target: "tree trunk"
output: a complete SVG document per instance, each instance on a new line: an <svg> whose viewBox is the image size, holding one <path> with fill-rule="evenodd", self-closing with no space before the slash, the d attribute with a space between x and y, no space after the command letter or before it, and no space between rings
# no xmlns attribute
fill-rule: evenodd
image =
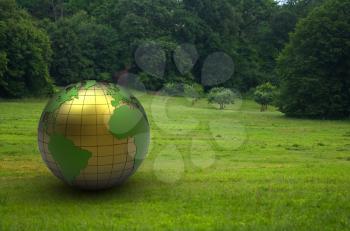
<svg viewBox="0 0 350 231"><path fill-rule="evenodd" d="M61 18L63 18L64 14L64 4L63 0L61 0Z"/></svg>
<svg viewBox="0 0 350 231"><path fill-rule="evenodd" d="M263 112L267 110L268 105L266 104L261 104L261 106L260 111Z"/></svg>
<svg viewBox="0 0 350 231"><path fill-rule="evenodd" d="M194 106L198 99L193 99L192 102L192 106Z"/></svg>
<svg viewBox="0 0 350 231"><path fill-rule="evenodd" d="M51 0L52 13L53 13L55 23L57 20L56 11L56 7L54 1L55 0Z"/></svg>

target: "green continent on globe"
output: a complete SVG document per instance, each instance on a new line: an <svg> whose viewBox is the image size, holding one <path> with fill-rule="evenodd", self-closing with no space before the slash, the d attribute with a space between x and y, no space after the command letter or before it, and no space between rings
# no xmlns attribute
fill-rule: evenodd
<svg viewBox="0 0 350 231"><path fill-rule="evenodd" d="M81 83L78 83L65 89L59 92L53 99L51 103L49 103L45 109L46 112L53 112L57 110L62 104L73 99L74 98L78 98L78 93L80 86L81 88ZM87 80L84 85L83 88L87 90L92 87L96 85L98 83L94 80Z"/></svg>
<svg viewBox="0 0 350 231"><path fill-rule="evenodd" d="M109 121L109 129L111 133L119 139L123 139L129 137L134 137L134 141L136 146L135 163L135 169L137 169L141 163L148 150L148 145L150 137L149 130L149 126L146 117L145 113L136 98L130 96L127 92L122 89L114 88L110 93L113 98L112 104L115 108L115 109ZM131 105L120 105L124 102L124 103L128 103Z"/></svg>
<svg viewBox="0 0 350 231"><path fill-rule="evenodd" d="M76 84L76 85L69 88L63 90L58 93L53 99L51 103L48 103L47 107L45 109L46 112L53 112L57 110L62 104L73 99L74 98L78 98L78 89L80 86L80 84Z"/></svg>
<svg viewBox="0 0 350 231"><path fill-rule="evenodd" d="M112 101L111 102L112 106L116 107L120 105L123 101L123 103L132 104L142 111L142 112L146 117L146 115L141 105L137 99L128 92L125 88L111 84L110 85L108 90L108 94L112 96L114 100Z"/></svg>
<svg viewBox="0 0 350 231"><path fill-rule="evenodd" d="M91 159L92 153L88 151L75 146L73 142L68 139L64 136L60 134L54 133L56 134L51 135L48 147L54 160L57 162L64 177L68 182L72 183L82 170L87 166L90 157Z"/></svg>
<svg viewBox="0 0 350 231"><path fill-rule="evenodd" d="M94 80L90 80L86 81L86 82L84 86L84 89L88 90L90 88L96 85L98 83Z"/></svg>
<svg viewBox="0 0 350 231"><path fill-rule="evenodd" d="M112 106L116 107L122 102L128 103L130 100L130 96L126 90L115 85L111 84L110 83L109 88L106 93L112 96L114 100L112 101L111 102Z"/></svg>

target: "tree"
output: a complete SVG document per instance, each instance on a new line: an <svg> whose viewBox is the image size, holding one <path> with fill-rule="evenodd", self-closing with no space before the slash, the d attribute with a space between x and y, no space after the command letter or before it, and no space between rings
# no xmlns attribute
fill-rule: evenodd
<svg viewBox="0 0 350 231"><path fill-rule="evenodd" d="M224 109L226 104L232 104L234 103L235 95L230 89L219 87L211 89L208 95L208 102L211 103L215 103L219 104L220 108L220 109Z"/></svg>
<svg viewBox="0 0 350 231"><path fill-rule="evenodd" d="M119 45L118 55L121 66L129 66L131 72L140 74L142 80L147 89L158 90L162 88L166 83L173 82L181 82L181 83L193 81L193 77L191 73L180 76L173 60L173 52L178 46L180 42L195 42L196 32L206 39L205 34L208 32L202 28L201 20L193 14L189 14L181 8L181 4L176 0L167 1L157 0L153 1L145 0L122 0L118 1L108 0L93 12L101 23L108 23L118 32L117 37L117 42ZM145 59L154 63L157 65L140 65L141 56L140 53L145 53ZM165 57L158 55L159 53L151 48L153 45L161 49ZM144 52L136 53L140 47L144 48ZM156 70L154 70L154 66L157 66Z"/></svg>
<svg viewBox="0 0 350 231"><path fill-rule="evenodd" d="M65 85L87 79L106 80L111 80L112 74L122 67L118 61L118 53L119 46L117 40L117 33L109 26L96 23L95 19L82 11L70 17L60 19L55 23L48 21L42 23L49 33L52 43L52 48L54 52L53 57L54 62L51 64L50 72L58 85Z"/></svg>
<svg viewBox="0 0 350 231"><path fill-rule="evenodd" d="M267 110L268 105L272 104L274 102L276 94L276 87L271 84L272 83L267 82L267 83L260 85L257 87L254 93L254 100L261 105L261 110L262 112Z"/></svg>
<svg viewBox="0 0 350 231"><path fill-rule="evenodd" d="M46 32L38 28L26 12L18 8L13 0L5 0L0 2L0 89L0 97L19 97L45 95L52 92L52 85L48 70L51 54L50 42Z"/></svg>
<svg viewBox="0 0 350 231"><path fill-rule="evenodd" d="M297 17L299 18L303 18L307 16L313 9L314 8L319 6L327 0L286 0L283 5L283 8L289 11Z"/></svg>
<svg viewBox="0 0 350 231"><path fill-rule="evenodd" d="M234 60L234 74L226 81L220 85L227 88L235 88L245 92L263 83L268 82L278 85L279 81L276 72L276 58L289 40L289 33L294 30L296 22L324 0L288 0L279 5L275 0L167 0L23 0L17 0L18 4L28 10L33 16L42 21L45 29L49 32L54 52L54 61L50 71L57 84L63 85L88 78L110 79L113 72L124 70L140 75L147 89L156 90L162 89L166 83L172 82L181 83L201 82L203 66L206 62L207 57L215 52L224 52ZM161 75L156 75L135 60L135 54L139 47L146 44L157 44L164 52L166 58L161 57ZM173 57L175 49L184 43L194 44L197 50L198 58L191 68L183 72L177 68L177 64ZM147 60L155 60L148 56Z"/></svg>
<svg viewBox="0 0 350 231"><path fill-rule="evenodd" d="M350 0L329 0L321 6L313 10L309 16L299 22L295 32L291 36L291 40L280 56L278 62L278 67L279 73L282 79L281 92L278 105L281 111L288 116L298 116L320 118L342 118L350 116L350 74L349 70L350 64Z"/></svg>
<svg viewBox="0 0 350 231"><path fill-rule="evenodd" d="M17 0L17 3L21 6L27 9L30 14L40 19L49 18L56 21L60 18L62 18L66 13L66 6L68 2L68 0Z"/></svg>

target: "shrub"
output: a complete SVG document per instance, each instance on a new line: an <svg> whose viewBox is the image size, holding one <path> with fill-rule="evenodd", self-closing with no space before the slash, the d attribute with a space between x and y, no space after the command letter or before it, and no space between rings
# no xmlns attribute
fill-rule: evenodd
<svg viewBox="0 0 350 231"><path fill-rule="evenodd" d="M179 96L183 94L183 85L179 83L169 82L164 85L163 92L168 95L173 96Z"/></svg>
<svg viewBox="0 0 350 231"><path fill-rule="evenodd" d="M276 87L271 84L272 83L267 82L267 83L261 85L257 87L254 93L254 100L261 105L261 111L266 111L268 106L274 102L276 95Z"/></svg>
<svg viewBox="0 0 350 231"><path fill-rule="evenodd" d="M196 84L188 85L189 84L184 85L184 93L186 97L191 98L192 98L192 105L194 105L197 100L201 98L204 94L204 91L202 86L198 84L194 83Z"/></svg>
<svg viewBox="0 0 350 231"><path fill-rule="evenodd" d="M229 89L219 87L221 88L214 88L209 92L208 97L208 102L211 103L215 103L219 104L220 108L220 109L224 109L226 104L233 104L234 102L235 94Z"/></svg>

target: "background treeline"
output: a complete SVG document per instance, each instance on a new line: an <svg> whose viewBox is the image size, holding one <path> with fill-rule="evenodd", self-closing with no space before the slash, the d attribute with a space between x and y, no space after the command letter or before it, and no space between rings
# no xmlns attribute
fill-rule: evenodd
<svg viewBox="0 0 350 231"><path fill-rule="evenodd" d="M288 115L318 117L346 117L350 115L349 64L349 0L287 0L279 3L273 0L87 0L16 0L0 0L0 97L17 97L46 94L52 91L53 84L64 85L86 79L113 81L118 72L125 70L140 75L147 89L158 90L168 83L201 83L201 68L206 57L213 52L222 51L229 55L234 61L235 72L232 78L219 87L239 89L243 93L268 82L280 88L281 93L278 102L280 109ZM142 72L135 62L134 53L138 46L147 41L155 42L165 50L167 59L164 78L155 77ZM190 74L182 75L177 69L172 56L176 47L184 42L196 45L199 59ZM316 101L320 104L315 107L308 107Z"/></svg>

